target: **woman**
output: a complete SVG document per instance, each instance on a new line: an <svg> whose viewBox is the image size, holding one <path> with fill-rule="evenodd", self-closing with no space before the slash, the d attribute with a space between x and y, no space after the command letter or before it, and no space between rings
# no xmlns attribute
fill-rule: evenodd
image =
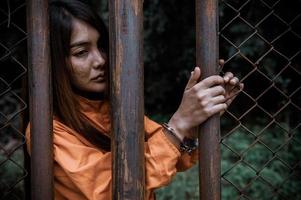
<svg viewBox="0 0 301 200"><path fill-rule="evenodd" d="M93 199L104 200L111 199L111 163L110 140L110 112L108 95L109 75L108 54L109 50L108 41L108 34L104 24L90 7L79 1L62 0L60 1L52 1L50 5L50 26L51 52L53 79L53 94L54 114L53 127L55 199L70 199L74 200ZM199 82L200 74L200 68L196 67L192 73L184 92L182 101L178 109L167 124L162 126L145 117L144 121L146 140L145 144L146 176L146 199L154 199L154 189L168 184L177 171L189 169L196 161L197 153L193 142L195 137L192 129L202 123L209 117L217 113L222 113L234 98L234 94L244 86L229 72L224 77L212 76ZM26 132L28 148L30 146L30 130L28 125Z"/></svg>

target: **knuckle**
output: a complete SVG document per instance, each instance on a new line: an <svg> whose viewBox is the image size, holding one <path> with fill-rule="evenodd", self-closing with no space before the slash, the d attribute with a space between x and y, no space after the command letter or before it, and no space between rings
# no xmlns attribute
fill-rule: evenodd
<svg viewBox="0 0 301 200"><path fill-rule="evenodd" d="M224 101L225 100L225 96L224 95L220 95L217 97L217 101Z"/></svg>
<svg viewBox="0 0 301 200"><path fill-rule="evenodd" d="M217 80L219 76L217 75L213 75L209 77L208 76L208 80L213 81Z"/></svg>
<svg viewBox="0 0 301 200"><path fill-rule="evenodd" d="M206 108L205 107L207 106L208 102L204 100L200 101L201 108L202 107Z"/></svg>
<svg viewBox="0 0 301 200"><path fill-rule="evenodd" d="M224 79L220 76L218 75L214 75L209 77L208 76L207 81L211 83L218 84L223 83Z"/></svg>
<svg viewBox="0 0 301 200"><path fill-rule="evenodd" d="M216 77L219 82L223 82L224 81L223 77L222 77L218 75L216 75Z"/></svg>
<svg viewBox="0 0 301 200"><path fill-rule="evenodd" d="M232 80L236 83L240 82L238 81L240 80L236 77L235 76Z"/></svg>
<svg viewBox="0 0 301 200"><path fill-rule="evenodd" d="M218 81L220 81L224 79L222 77L218 75L214 75L213 78Z"/></svg>
<svg viewBox="0 0 301 200"><path fill-rule="evenodd" d="M206 117L210 117L212 114L212 109L208 108L205 108L204 111L204 113Z"/></svg>
<svg viewBox="0 0 301 200"><path fill-rule="evenodd" d="M217 88L220 93L225 94L225 90L224 87L220 86L216 86L219 88Z"/></svg>
<svg viewBox="0 0 301 200"><path fill-rule="evenodd" d="M201 83L205 86L211 82L212 82L212 77L210 77L212 76L208 77L201 81Z"/></svg>
<svg viewBox="0 0 301 200"><path fill-rule="evenodd" d="M217 89L220 91L222 91L224 88L223 87L219 85L218 87L217 85Z"/></svg>
<svg viewBox="0 0 301 200"><path fill-rule="evenodd" d="M195 87L192 87L191 90L192 93L197 93L198 91L199 90Z"/></svg>
<svg viewBox="0 0 301 200"><path fill-rule="evenodd" d="M226 110L227 108L227 104L225 103L224 102L222 106L223 110Z"/></svg>
<svg viewBox="0 0 301 200"><path fill-rule="evenodd" d="M199 93L197 96L197 98L200 104L201 103L204 101L205 95L203 93Z"/></svg>
<svg viewBox="0 0 301 200"><path fill-rule="evenodd" d="M226 72L226 75L230 77L233 77L234 76L232 72Z"/></svg>

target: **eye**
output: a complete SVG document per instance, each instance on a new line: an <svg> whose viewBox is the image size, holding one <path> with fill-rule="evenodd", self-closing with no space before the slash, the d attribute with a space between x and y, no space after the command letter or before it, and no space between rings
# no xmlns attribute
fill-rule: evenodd
<svg viewBox="0 0 301 200"><path fill-rule="evenodd" d="M74 53L73 56L79 57L83 57L83 56L87 55L88 51L86 50L81 50L79 51Z"/></svg>

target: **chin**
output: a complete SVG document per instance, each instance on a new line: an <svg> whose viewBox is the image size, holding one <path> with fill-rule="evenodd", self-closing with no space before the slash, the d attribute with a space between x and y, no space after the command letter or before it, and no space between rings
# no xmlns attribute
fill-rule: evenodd
<svg viewBox="0 0 301 200"><path fill-rule="evenodd" d="M101 93L106 92L107 88L107 86L104 82L103 84L100 84L96 86L93 90L93 92Z"/></svg>

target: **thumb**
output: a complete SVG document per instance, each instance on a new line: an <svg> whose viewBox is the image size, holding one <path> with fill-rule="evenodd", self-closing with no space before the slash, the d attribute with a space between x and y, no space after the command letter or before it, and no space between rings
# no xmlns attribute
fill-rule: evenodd
<svg viewBox="0 0 301 200"><path fill-rule="evenodd" d="M193 71L192 70L190 78L186 86L185 90L192 88L196 83L197 85L198 80L199 80L201 73L201 69L199 67L195 67Z"/></svg>

